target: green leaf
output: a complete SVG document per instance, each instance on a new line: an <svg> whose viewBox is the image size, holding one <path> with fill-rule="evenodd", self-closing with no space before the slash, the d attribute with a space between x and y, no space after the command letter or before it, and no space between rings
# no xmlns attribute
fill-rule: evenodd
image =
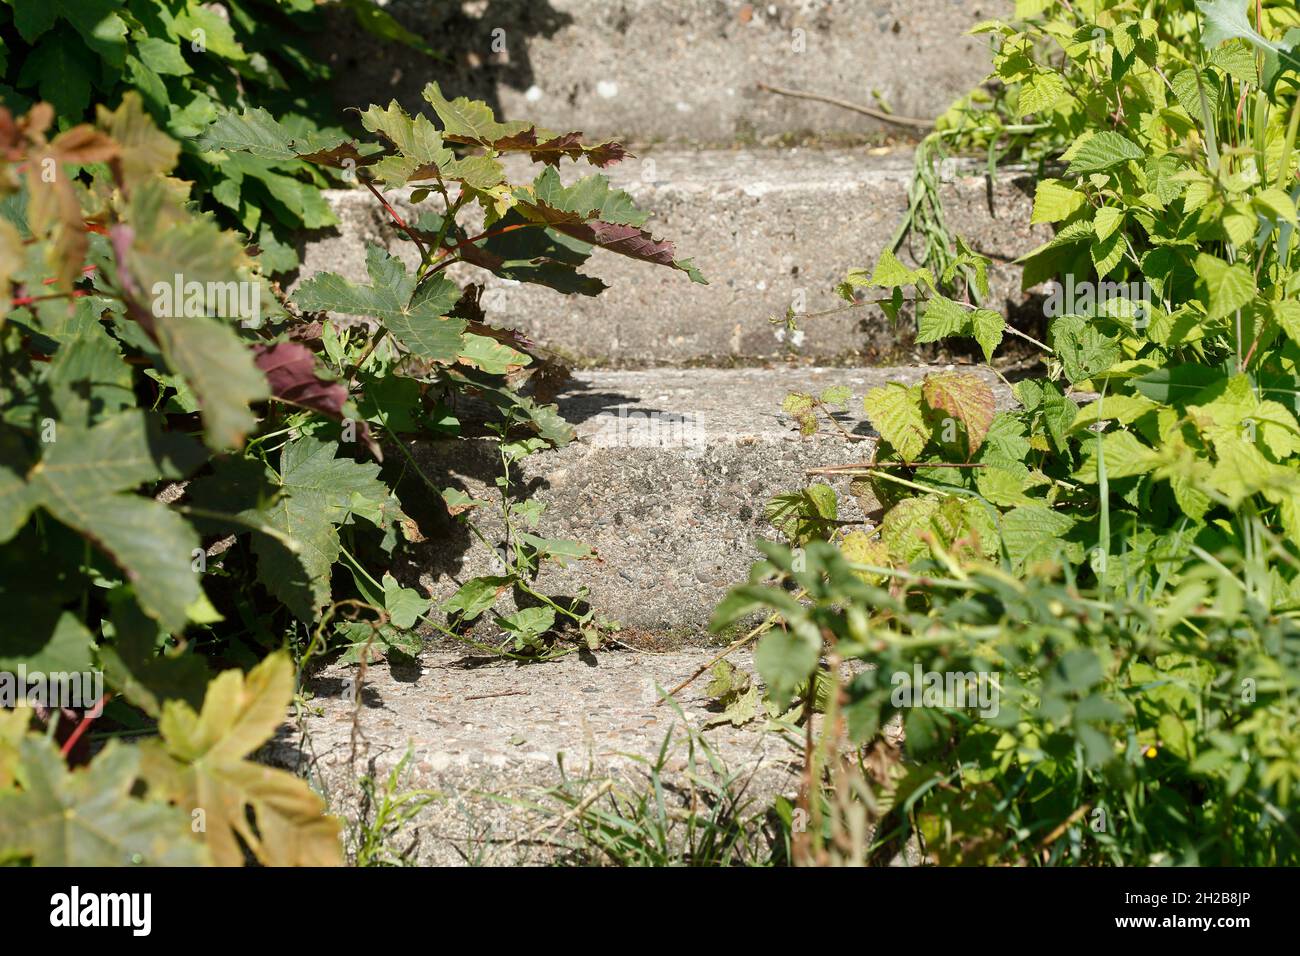
<svg viewBox="0 0 1300 956"><path fill-rule="evenodd" d="M123 5L115 0L7 0L14 12L14 23L25 41L32 43L53 26L56 18L60 18L73 27L83 43L98 54L111 66L120 68L124 64L126 51L127 24L117 13Z"/></svg>
<svg viewBox="0 0 1300 956"><path fill-rule="evenodd" d="M1126 247L1124 232L1114 232L1108 238L1099 240L1090 245L1090 255L1099 279L1103 279L1118 266L1122 260Z"/></svg>
<svg viewBox="0 0 1300 956"><path fill-rule="evenodd" d="M367 267L372 283L364 287L333 273L319 273L301 285L292 298L305 311L328 311L338 314L368 316L379 319L401 344L419 357L444 364L453 364L462 352L465 320L447 316L460 297L460 289L442 274L437 274L417 290L414 277L408 273L404 264L381 247L371 244L367 251Z"/></svg>
<svg viewBox="0 0 1300 956"><path fill-rule="evenodd" d="M1142 149L1120 134L1109 130L1105 130L1091 135L1078 146L1067 170L1069 176L1101 171L1124 162L1139 160L1145 155Z"/></svg>
<svg viewBox="0 0 1300 956"><path fill-rule="evenodd" d="M821 649L819 641L810 638L805 629L800 628L785 632L772 632L759 641L754 653L755 666L766 685L768 694L780 709L786 709L798 688L810 678L818 663Z"/></svg>
<svg viewBox="0 0 1300 956"><path fill-rule="evenodd" d="M1162 404L1181 404L1188 401L1209 386L1225 379L1223 373L1217 369L1196 365L1179 365L1159 369L1132 380L1131 384L1138 392L1154 402Z"/></svg>
<svg viewBox="0 0 1300 956"><path fill-rule="evenodd" d="M954 335L965 334L970 327L971 313L959 303L937 294L930 297L918 322L918 331L914 341L921 343L930 342Z"/></svg>
<svg viewBox="0 0 1300 956"><path fill-rule="evenodd" d="M1096 211L1093 221L1094 230L1098 239L1103 241L1111 237L1124 223L1125 214L1123 209L1111 206L1101 208Z"/></svg>
<svg viewBox="0 0 1300 956"><path fill-rule="evenodd" d="M1210 254L1202 253L1196 256L1196 271L1207 292L1207 319L1213 320L1226 317L1253 301L1256 291L1254 276L1247 264L1241 262L1230 264Z"/></svg>
<svg viewBox="0 0 1300 956"><path fill-rule="evenodd" d="M516 649L522 650L526 647L539 647L541 638L554 627L556 611L553 607L542 605L522 609L511 615L499 617L497 622L501 627L513 635Z"/></svg>
<svg viewBox="0 0 1300 956"><path fill-rule="evenodd" d="M366 31L379 38L401 43L430 56L435 56L434 52L420 36L407 29L387 11L370 0L344 0L344 5L351 9L357 21Z"/></svg>
<svg viewBox="0 0 1300 956"><path fill-rule="evenodd" d="M1100 454L1105 464L1105 474L1108 479L1119 479L1149 473L1160 463L1157 453L1143 443L1131 432L1122 430L1108 433L1100 437ZM1086 457L1077 470L1075 477L1082 481L1097 482L1101 477L1098 443L1092 442L1086 446Z"/></svg>
<svg viewBox="0 0 1300 956"><path fill-rule="evenodd" d="M405 630L413 627L417 621L427 613L433 602L414 589L402 587L390 573L385 573L382 580L384 591L384 606L394 627Z"/></svg>
<svg viewBox="0 0 1300 956"><path fill-rule="evenodd" d="M876 287L893 287L924 283L933 286L933 277L928 269L909 270L901 263L890 249L886 248L881 252L870 278L863 284Z"/></svg>
<svg viewBox="0 0 1300 956"><path fill-rule="evenodd" d="M239 42L227 18L208 7L190 1L174 18L174 30L186 43L201 44L204 54L211 54L226 60L237 62L248 60L249 56Z"/></svg>
<svg viewBox="0 0 1300 956"><path fill-rule="evenodd" d="M313 437L302 437L284 447L279 475L270 475L282 494L266 508L240 513L241 518L265 524L276 535L256 534L253 548L258 557L258 576L267 589L303 620L312 621L331 597L330 579L332 566L341 556L341 544L336 527L361 514L373 522L381 518L389 491L378 478L379 466L336 457L336 445Z"/></svg>
<svg viewBox="0 0 1300 956"><path fill-rule="evenodd" d="M145 37L137 42L137 50L140 60L156 73L165 75L182 76L191 74L193 71L184 58L179 43L155 37Z"/></svg>
<svg viewBox="0 0 1300 956"><path fill-rule="evenodd" d="M993 353L1001 343L1006 325L1006 321L1002 315L989 309L980 308L973 311L970 316L973 336L985 355L986 361L991 362Z"/></svg>
<svg viewBox="0 0 1300 956"><path fill-rule="evenodd" d="M1061 550L1068 551L1061 539L1074 525L1074 519L1063 513L1054 511L1043 505L1025 505L1011 510L1002 516L1001 523L1002 540L1008 557L1016 568L1020 568L1032 560L1055 557Z"/></svg>
<svg viewBox="0 0 1300 956"><path fill-rule="evenodd" d="M112 644L100 644L98 656L108 682L134 704L155 719L161 715L163 703L169 699L185 700L195 706L201 704L210 675L206 664L192 644L187 648L159 650L159 626L142 612L125 587L110 595L114 639Z"/></svg>
<svg viewBox="0 0 1300 956"><path fill-rule="evenodd" d="M472 621L494 605L502 593L514 583L515 579L510 576L481 576L470 580L461 585L455 593L439 606L449 617L456 616L463 621Z"/></svg>
<svg viewBox="0 0 1300 956"><path fill-rule="evenodd" d="M920 385L906 386L894 382L868 391L864 399L864 408L869 421L885 441L891 445L904 460L915 460L929 441L930 434L922 408L922 389Z"/></svg>
<svg viewBox="0 0 1300 956"><path fill-rule="evenodd" d="M0 471L0 505L11 509L9 522L0 514L0 527L20 527L25 513L41 506L58 520L81 533L109 555L133 583L141 606L170 632L181 632L188 619L188 610L203 594L191 564L199 537L177 513L153 499L124 493L149 480L184 477L201 459L195 444L183 435L160 433L156 422L137 409L118 414L87 430L70 423L59 424L40 461L28 473L24 490L6 484L5 472Z"/></svg>
<svg viewBox="0 0 1300 956"><path fill-rule="evenodd" d="M56 673L84 673L90 671L92 665L90 653L93 637L74 613L62 609L34 594L11 591L4 594L6 613L16 620L25 622L20 632L7 634L0 646L0 673L14 673L22 665L30 672Z"/></svg>
<svg viewBox="0 0 1300 956"><path fill-rule="evenodd" d="M412 178L431 178L435 170L440 170L455 161L455 154L443 144L442 137L432 123L422 115L411 117L394 101L386 108L371 106L361 113L362 124L369 131L381 134L398 149L400 156L385 158L374 168L378 177L391 185L403 185Z"/></svg>
<svg viewBox="0 0 1300 956"><path fill-rule="evenodd" d="M235 288L248 277L239 273L244 254L235 235L220 229L212 219L194 217L174 203L162 180L143 181L131 195L129 230L119 226L119 236L128 242L116 244L120 265L132 278L130 315L153 333L170 369L180 375L200 405L205 425L205 441L215 450L237 447L257 422L248 405L270 396L265 375L255 366L252 354L232 327L233 318L216 318L194 312L186 287L195 282L204 290ZM185 280L179 297L175 288L177 274ZM202 295L204 312L211 307L207 290Z"/></svg>
<svg viewBox="0 0 1300 956"><path fill-rule="evenodd" d="M1060 316L1049 327L1049 338L1062 363L1067 378L1073 383L1085 381L1092 376L1109 368L1119 359L1121 352L1117 341L1103 334L1091 320L1077 316Z"/></svg>
<svg viewBox="0 0 1300 956"><path fill-rule="evenodd" d="M1030 223L1051 223L1063 221L1071 216L1086 204L1087 198L1085 194L1061 180L1048 178L1038 180Z"/></svg>
<svg viewBox="0 0 1300 956"><path fill-rule="evenodd" d="M424 99L431 104L443 125L445 137L455 141L490 145L501 139L533 128L533 124L516 121L504 123L497 122L491 108L485 103L462 97L450 101L445 98L436 82L430 82L423 90Z"/></svg>
<svg viewBox="0 0 1300 956"><path fill-rule="evenodd" d="M1022 85L1017 102L1017 112L1021 116L1047 111L1069 95L1065 82L1060 75L1054 72L1041 72L1036 74Z"/></svg>
<svg viewBox="0 0 1300 956"><path fill-rule="evenodd" d="M207 151L242 151L266 160L285 161L297 159L297 153L291 148L291 138L286 128L282 125L265 109L259 107L246 110L240 115L230 111L224 112L198 139L199 149Z"/></svg>
<svg viewBox="0 0 1300 956"><path fill-rule="evenodd" d="M17 79L21 85L38 87L41 98L50 102L61 115L76 117L82 115L90 105L92 76L89 66L91 59L78 39L62 28L46 35L24 60Z"/></svg>
<svg viewBox="0 0 1300 956"><path fill-rule="evenodd" d="M834 489L823 483L815 483L802 490L778 495L769 500L764 507L764 518L793 544L804 545L812 541L826 538L834 528L838 513L838 502Z"/></svg>

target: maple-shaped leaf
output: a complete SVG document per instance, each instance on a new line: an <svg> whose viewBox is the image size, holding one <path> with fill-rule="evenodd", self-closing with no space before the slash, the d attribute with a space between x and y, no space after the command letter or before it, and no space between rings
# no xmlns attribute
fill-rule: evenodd
<svg viewBox="0 0 1300 956"><path fill-rule="evenodd" d="M260 522L277 534L257 534L252 547L258 556L258 578L278 598L303 620L314 620L319 608L330 602L330 570L342 553L337 527L359 514L378 526L391 516L388 509L389 489L378 479L379 465L335 457L337 445L312 437L304 437L284 446L279 473L268 476L280 495L251 514L242 514L251 523Z"/></svg>
<svg viewBox="0 0 1300 956"><path fill-rule="evenodd" d="M0 862L29 859L33 865L91 867L142 865L169 866L206 865L210 859L204 845L192 837L190 813L156 799L140 799L130 795L140 776L140 749L113 740L84 768L70 770L52 740L43 735L27 734L18 745L17 758L8 769L18 788L0 793Z"/></svg>
<svg viewBox="0 0 1300 956"><path fill-rule="evenodd" d="M591 245L526 219L513 208L495 224L489 236L476 243L464 242L456 247L457 254L465 261L485 269L502 278L545 286L566 294L598 295L608 286L600 280L577 271L591 257Z"/></svg>
<svg viewBox="0 0 1300 956"><path fill-rule="evenodd" d="M323 311L377 318L404 347L423 359L444 364L453 364L462 350L465 320L448 316L461 296L460 288L438 272L418 287L402 262L377 245L371 244L367 251L367 269L372 281L370 285L360 285L333 273L320 273L303 283L293 296L295 303L304 311Z"/></svg>
<svg viewBox="0 0 1300 956"><path fill-rule="evenodd" d="M239 112L225 111L198 137L197 144L201 152L243 152L270 162L285 162L299 159L341 168L350 163L352 167L369 165L377 161L378 157L364 154L350 138L340 133L313 131L307 136L297 137L265 109L258 107Z"/></svg>
<svg viewBox="0 0 1300 956"><path fill-rule="evenodd" d="M611 188L604 176L594 175L567 187L563 186L555 170L548 166L533 184L531 193L521 190L516 193L516 207L524 217L588 244L598 246L628 257L666 266L685 272L695 283L708 284L690 259L678 260L673 242L657 239L640 227L649 216L637 208L628 193Z"/></svg>
<svg viewBox="0 0 1300 956"><path fill-rule="evenodd" d="M399 155L384 157L375 168L375 174L389 185L402 185L409 181L432 178L442 168L456 160L453 151L445 146L441 135L432 122L422 115L410 116L393 100L386 109L373 105L360 114L362 124L368 131L382 135L397 151Z"/></svg>
<svg viewBox="0 0 1300 956"><path fill-rule="evenodd" d="M273 343L254 346L255 364L267 377L273 397L278 400L317 412L337 421L347 418L353 422L357 435L381 462L382 454L366 423L345 410L349 400L348 389L340 382L320 378L315 353L297 341Z"/></svg>
<svg viewBox="0 0 1300 956"><path fill-rule="evenodd" d="M523 121L498 122L491 108L485 103L461 97L449 101L445 98L436 82L430 82L423 90L424 99L432 106L443 125L443 139L469 144L488 145L498 140L515 135L534 128L534 124Z"/></svg>
<svg viewBox="0 0 1300 956"><path fill-rule="evenodd" d="M117 109L111 111L102 105L97 106L97 125L120 147L120 154L110 161L115 179L128 195L137 184L164 176L175 168L179 156L180 145L156 126L144 107L142 99L134 90L124 94Z"/></svg>
<svg viewBox="0 0 1300 956"><path fill-rule="evenodd" d="M212 218L193 216L172 198L163 182L145 181L132 193L128 209L128 223L111 227L111 238L123 297L129 313L156 342L170 370L179 375L196 399L204 421L206 443L215 450L238 447L257 421L249 406L270 396L267 382L234 327L241 283L250 282L238 237L221 229Z"/></svg>
<svg viewBox="0 0 1300 956"><path fill-rule="evenodd" d="M501 152L527 152L533 161L555 166L565 156L575 161L583 157L594 166L605 167L626 157L627 153L620 143L611 141L594 144L586 144L580 131L556 133L523 121L498 122L491 108L485 103L463 97L448 101L435 81L424 88L423 96L433 107L444 127L443 138L451 142L481 146Z"/></svg>
<svg viewBox="0 0 1300 956"><path fill-rule="evenodd" d="M922 401L922 391L920 385L906 386L896 383L889 383L868 392L864 398L864 410L870 422L880 435L907 461L915 460L929 441L930 434L921 405Z"/></svg>
<svg viewBox="0 0 1300 956"><path fill-rule="evenodd" d="M995 411L995 398L991 386L978 376L957 372L943 372L927 375L923 381L922 390L926 404L935 411L944 413L962 422L966 429L968 448L971 456L978 451L991 426Z"/></svg>
<svg viewBox="0 0 1300 956"><path fill-rule="evenodd" d="M41 507L59 521L78 531L101 549L124 571L145 611L171 633L184 630L189 610L203 595L191 562L199 541L197 534L177 513L153 499L128 493L143 483L163 478L184 478L202 459L202 450L186 436L161 432L156 421L140 410L128 410L87 429L70 422L57 424L54 441L45 444L43 456L32 465L19 464L17 447L9 446L14 455L0 470L0 543L19 530L30 512Z"/></svg>
<svg viewBox="0 0 1300 956"><path fill-rule="evenodd" d="M294 694L294 668L288 653L281 650L267 657L246 675L236 669L223 672L210 683L200 711L176 699L166 702L158 726L162 739L143 743L143 774L148 783L190 815L202 810L205 840L214 865L239 867L244 861L244 846L265 866L321 866L342 864L339 820L326 815L324 801L297 775L248 760L274 733L285 718Z"/></svg>

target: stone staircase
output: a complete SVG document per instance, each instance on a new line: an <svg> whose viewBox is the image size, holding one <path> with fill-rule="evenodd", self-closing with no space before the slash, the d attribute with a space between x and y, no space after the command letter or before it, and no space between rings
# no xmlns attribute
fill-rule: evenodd
<svg viewBox="0 0 1300 956"><path fill-rule="evenodd" d="M397 839L420 863L540 862L554 858L574 819L538 810L567 772L590 786L636 787L679 714L657 703L657 687L672 687L712 659L709 613L758 556L753 541L770 533L760 514L769 496L801 486L808 468L860 459L871 442L850 445L834 431L802 440L779 409L783 394L847 384L856 396L840 423L851 434L871 436L859 399L870 386L924 376L906 328L865 307L807 320L801 342L779 335L771 316L834 307L833 287L848 269L873 263L906 209L912 154L907 146L886 146L880 124L853 112L756 92L759 81L865 102L874 89L901 113L930 117L984 76L984 44L959 36L973 21L1008 13L1004 0L856 0L746 4L725 0L555 0L551 2L392 0L389 11L452 55L443 89L488 98L503 116L627 138L638 156L610 170L611 179L655 215L650 227L696 261L711 285L597 251L587 269L610 286L599 298L563 297L542 288L490 281L485 294L490 321L524 330L577 369L554 399L579 433L571 446L527 459L521 478L546 507L541 534L578 539L596 548L601 560L546 570L540 589L569 596L585 585L591 605L623 625L617 649L524 666L437 644L409 671L329 665L308 685L313 697L301 723L276 741L272 758L308 773L349 821L367 817L359 775L383 776L411 751L400 789L427 787L442 794ZM950 226L993 259L994 307L1012 308L1024 302L1014 259L1048 238L1026 227L1032 190L1028 175L1005 170L992 185L976 166L958 166L942 190ZM324 268L364 279L364 242L411 254L366 192L342 190L329 196L342 225L303 242L304 277ZM756 804L797 787L797 755L780 735L761 732L760 723L704 731L722 761L751 783ZM363 40L334 53L344 103L398 98L414 109L430 71L426 61L371 57ZM404 573L440 598L488 567L491 555L448 519ZM495 473L495 454L484 442L418 448L419 464L440 483L486 496ZM703 679L679 697L686 721L697 729L708 714ZM866 518L844 486L842 518ZM677 746L665 771L691 777ZM504 29L504 54L491 46L497 28ZM783 146L812 139L838 146ZM803 52L789 46L802 30Z"/></svg>

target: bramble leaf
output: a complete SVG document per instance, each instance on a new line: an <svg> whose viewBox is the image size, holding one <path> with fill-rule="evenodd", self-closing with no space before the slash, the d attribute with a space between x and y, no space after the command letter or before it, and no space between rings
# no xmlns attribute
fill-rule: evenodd
<svg viewBox="0 0 1300 956"><path fill-rule="evenodd" d="M987 382L975 375L952 372L928 374L923 381L922 390L924 399L931 409L948 414L962 422L966 430L969 451L972 456L979 450L992 422L995 410L995 401L992 388Z"/></svg>
<svg viewBox="0 0 1300 956"><path fill-rule="evenodd" d="M1088 137L1075 151L1067 171L1070 176L1101 171L1124 162L1143 159L1144 151L1122 135L1105 129Z"/></svg>
<svg viewBox="0 0 1300 956"><path fill-rule="evenodd" d="M922 389L921 385L905 386L894 382L868 391L864 399L864 409L869 420L881 437L891 445L904 460L915 460L929 441L930 431L926 424L922 407Z"/></svg>

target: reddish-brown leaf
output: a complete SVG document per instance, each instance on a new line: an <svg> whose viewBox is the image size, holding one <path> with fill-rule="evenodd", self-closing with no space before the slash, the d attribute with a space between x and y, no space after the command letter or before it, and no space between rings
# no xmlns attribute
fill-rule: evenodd
<svg viewBox="0 0 1300 956"><path fill-rule="evenodd" d="M943 372L925 376L923 383L923 396L927 405L935 411L945 413L962 422L966 430L969 453L973 456L982 445L991 425L995 412L995 398L991 386L981 378L973 374L954 372Z"/></svg>
<svg viewBox="0 0 1300 956"><path fill-rule="evenodd" d="M51 156L59 162L73 163L81 165L109 161L120 155L121 147L106 134L87 124L82 124L60 134L50 144L49 151Z"/></svg>
<svg viewBox="0 0 1300 956"><path fill-rule="evenodd" d="M615 141L609 141L589 146L583 142L583 133L579 131L564 133L539 142L538 131L535 127L500 138L485 145L502 152L528 152L532 161L558 167L560 159L566 156L575 162L585 157L592 165L603 168L624 159L629 155L623 145Z"/></svg>
<svg viewBox="0 0 1300 956"><path fill-rule="evenodd" d="M340 422L345 419L344 406L348 399L348 390L341 382L324 380L317 373L315 354L305 346L296 342L282 342L271 345L254 345L255 363L266 375L274 398L322 414ZM365 442L377 459L382 460L382 453L365 422L354 419L358 437Z"/></svg>

